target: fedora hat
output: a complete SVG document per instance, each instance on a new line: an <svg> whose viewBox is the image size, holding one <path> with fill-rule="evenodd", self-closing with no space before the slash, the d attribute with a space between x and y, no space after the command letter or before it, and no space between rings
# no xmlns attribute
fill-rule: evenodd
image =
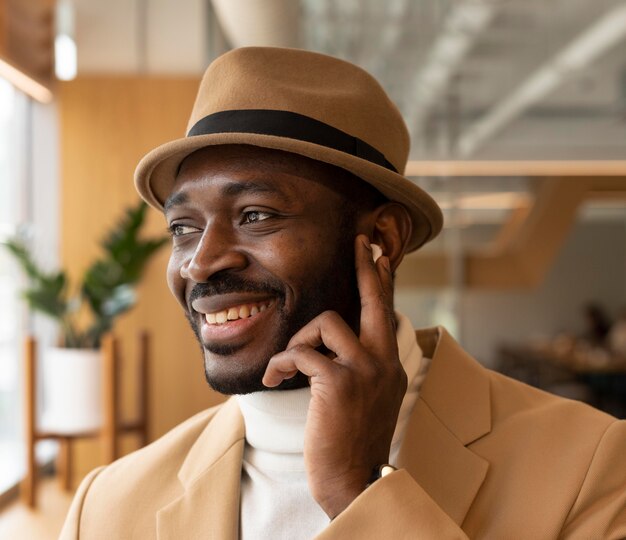
<svg viewBox="0 0 626 540"><path fill-rule="evenodd" d="M216 59L208 68L203 76L187 128L187 136L164 144L151 151L138 164L135 174L135 184L142 198L153 207L161 210L173 187L181 162L194 151L209 146L231 144L244 144L291 152L345 169L377 189L390 200L403 204L409 212L413 223L412 236L408 244L408 251L414 250L435 237L441 230L443 219L439 207L427 193L403 176L411 142L406 126L398 110L375 79L359 67L335 58L304 50L258 47L234 49Z"/></svg>

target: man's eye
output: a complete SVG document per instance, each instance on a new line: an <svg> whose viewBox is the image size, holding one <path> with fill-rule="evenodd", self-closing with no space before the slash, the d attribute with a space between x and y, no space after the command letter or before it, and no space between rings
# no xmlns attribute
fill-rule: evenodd
<svg viewBox="0 0 626 540"><path fill-rule="evenodd" d="M198 231L199 230L195 227L179 224L173 224L168 228L170 233L172 237L178 237Z"/></svg>
<svg viewBox="0 0 626 540"><path fill-rule="evenodd" d="M272 217L271 213L260 211L249 211L243 213L243 224L250 223L254 223L262 221Z"/></svg>

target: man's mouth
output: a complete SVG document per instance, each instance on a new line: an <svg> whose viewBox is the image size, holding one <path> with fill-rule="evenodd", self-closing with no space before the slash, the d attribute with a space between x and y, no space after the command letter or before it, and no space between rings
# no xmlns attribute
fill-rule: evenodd
<svg viewBox="0 0 626 540"><path fill-rule="evenodd" d="M243 338L264 319L266 315L273 311L278 301L277 297L263 293L235 292L226 294L204 296L192 300L190 307L200 315L202 323L199 328L202 338L205 343Z"/></svg>
<svg viewBox="0 0 626 540"><path fill-rule="evenodd" d="M232 321L254 317L269 308L272 304L272 300L264 300L266 301L251 303L247 303L222 309L218 311L210 312L204 314L206 322L210 325L220 325Z"/></svg>
<svg viewBox="0 0 626 540"><path fill-rule="evenodd" d="M205 348L215 347L219 344L232 346L234 344L248 343L256 337L265 335L269 331L268 322L275 311L278 301L277 297L270 297L266 295L236 294L231 294L200 298L192 302L192 307L199 314L201 322L198 333Z"/></svg>

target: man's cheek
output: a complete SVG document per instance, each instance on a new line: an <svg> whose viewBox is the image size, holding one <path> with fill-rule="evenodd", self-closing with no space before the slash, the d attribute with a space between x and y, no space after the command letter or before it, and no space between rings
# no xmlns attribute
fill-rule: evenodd
<svg viewBox="0 0 626 540"><path fill-rule="evenodd" d="M171 256L169 260L166 272L166 279L169 290L181 306L187 311L186 297L185 293L186 289L186 283L180 274L180 261L178 261L176 257Z"/></svg>

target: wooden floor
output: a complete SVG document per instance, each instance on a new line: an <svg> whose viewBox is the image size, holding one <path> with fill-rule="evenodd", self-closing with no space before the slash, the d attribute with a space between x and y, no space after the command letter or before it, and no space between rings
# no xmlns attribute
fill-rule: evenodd
<svg viewBox="0 0 626 540"><path fill-rule="evenodd" d="M57 479L53 478L45 478L38 483L38 510L31 510L17 500L11 503L0 511L0 539L7 540L57 540L72 499L72 494L64 492L60 489Z"/></svg>

